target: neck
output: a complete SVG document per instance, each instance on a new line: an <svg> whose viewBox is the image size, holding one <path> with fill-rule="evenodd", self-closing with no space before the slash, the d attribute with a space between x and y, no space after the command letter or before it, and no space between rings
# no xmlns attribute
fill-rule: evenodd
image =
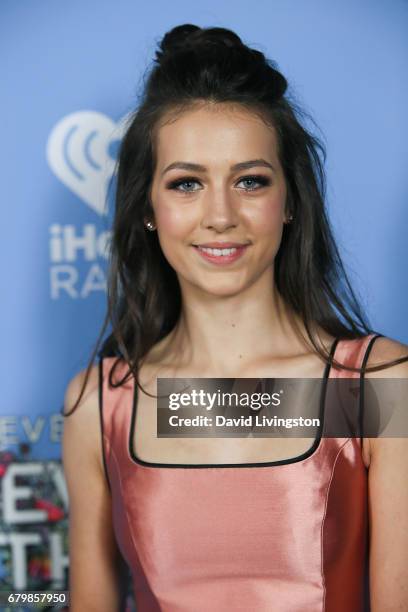
<svg viewBox="0 0 408 612"><path fill-rule="evenodd" d="M305 350L305 342L301 338L301 332L306 335L299 319L285 303L269 277L269 282L261 282L236 295L221 296L194 290L186 292L182 290L183 304L181 315L177 325L168 338L166 344L173 356L182 357L182 362L189 365L202 372L218 372L225 376L237 376L237 373L268 359L289 357Z"/></svg>

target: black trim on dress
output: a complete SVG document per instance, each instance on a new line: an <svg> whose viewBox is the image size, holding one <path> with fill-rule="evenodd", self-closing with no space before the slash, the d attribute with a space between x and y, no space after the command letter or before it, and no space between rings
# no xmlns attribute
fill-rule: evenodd
<svg viewBox="0 0 408 612"><path fill-rule="evenodd" d="M101 435L102 455L104 470L109 490L111 493L111 487L108 474L107 463L105 453L104 433L103 408L103 358L102 355L99 359L98 370L98 382L99 380L98 389L98 401L99 407L100 429Z"/></svg>
<svg viewBox="0 0 408 612"><path fill-rule="evenodd" d="M154 468L162 468L175 469L179 468L186 469L200 469L205 468L209 469L226 468L241 468L270 467L295 463L306 459L316 452L321 442L324 423L324 418L327 382L331 370L333 358L340 338L336 338L333 342L331 347L329 359L325 367L323 378L323 382L320 403L320 423L317 436L312 445L309 449L297 457L269 462L226 464L170 464L164 463L148 462L138 458L133 449L133 442L138 400L138 387L134 380L134 388L131 421L129 429L128 448L129 455L132 461L137 465Z"/></svg>

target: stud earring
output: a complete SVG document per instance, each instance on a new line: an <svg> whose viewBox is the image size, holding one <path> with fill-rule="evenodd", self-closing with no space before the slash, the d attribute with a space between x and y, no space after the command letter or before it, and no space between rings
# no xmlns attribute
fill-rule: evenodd
<svg viewBox="0 0 408 612"><path fill-rule="evenodd" d="M145 227L150 231L154 231L156 228L156 227L152 221L148 221L145 223Z"/></svg>
<svg viewBox="0 0 408 612"><path fill-rule="evenodd" d="M290 223L293 221L293 215L290 215L287 220L287 221L285 222Z"/></svg>

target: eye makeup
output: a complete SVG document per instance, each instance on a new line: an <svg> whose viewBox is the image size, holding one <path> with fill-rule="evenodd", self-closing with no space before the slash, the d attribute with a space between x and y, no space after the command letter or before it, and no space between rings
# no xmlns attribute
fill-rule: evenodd
<svg viewBox="0 0 408 612"><path fill-rule="evenodd" d="M262 188L271 184L271 180L269 177L262 175L249 175L239 179L238 183L244 181L252 181L258 183ZM259 189L259 188L260 187L256 188L251 187L246 190L249 191L253 191Z"/></svg>
<svg viewBox="0 0 408 612"><path fill-rule="evenodd" d="M241 177L237 182L238 184L244 181L251 181L255 183L258 183L259 187L255 187L244 188L244 191L256 191L271 184L271 179L264 175L252 174ZM191 190L178 189L180 186L186 183L200 183L200 180L198 178L191 176L187 176L172 181L167 184L166 188L172 190L180 191L186 193L192 193L198 190L195 189Z"/></svg>

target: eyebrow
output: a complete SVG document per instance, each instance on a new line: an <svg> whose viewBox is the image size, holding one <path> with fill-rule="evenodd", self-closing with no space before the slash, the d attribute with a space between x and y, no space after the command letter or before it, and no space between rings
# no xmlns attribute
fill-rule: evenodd
<svg viewBox="0 0 408 612"><path fill-rule="evenodd" d="M207 168L203 165L189 162L177 161L172 163L164 169L161 175L163 176L165 173L173 169L182 169L190 171L201 172L206 172ZM238 163L230 167L231 171L235 171L244 170L256 166L260 166L267 167L271 169L276 172L275 167L269 162L264 159L260 158Z"/></svg>

